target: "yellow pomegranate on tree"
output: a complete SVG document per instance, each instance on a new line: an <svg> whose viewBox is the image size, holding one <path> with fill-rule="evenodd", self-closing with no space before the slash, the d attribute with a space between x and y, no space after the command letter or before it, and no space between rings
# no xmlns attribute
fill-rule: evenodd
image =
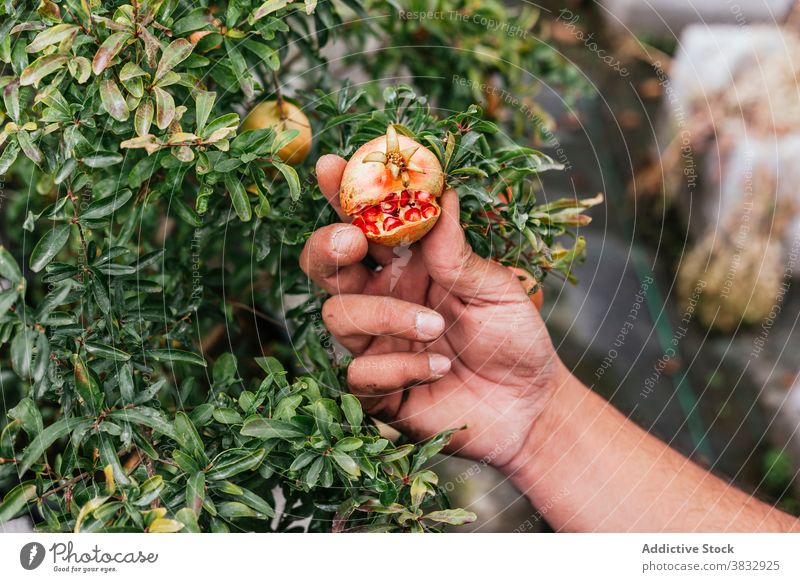
<svg viewBox="0 0 800 582"><path fill-rule="evenodd" d="M293 166L301 164L308 156L312 146L312 129L308 118L299 107L285 100L285 99L264 101L252 109L242 124L242 131L269 128L273 128L280 132L291 130L299 131L298 135L276 152L282 161Z"/></svg>
<svg viewBox="0 0 800 582"><path fill-rule="evenodd" d="M375 138L358 149L349 160L343 174L340 192L340 202L345 213L353 217L353 224L361 229L369 240L387 246L408 245L422 238L433 227L441 212L437 199L441 196L444 188L444 174L438 159L434 153L411 138L399 134L391 124L385 136Z"/></svg>

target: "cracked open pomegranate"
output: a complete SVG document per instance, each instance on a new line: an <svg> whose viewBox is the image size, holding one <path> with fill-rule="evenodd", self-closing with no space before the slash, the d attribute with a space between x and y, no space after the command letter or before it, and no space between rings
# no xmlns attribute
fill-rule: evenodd
<svg viewBox="0 0 800 582"><path fill-rule="evenodd" d="M444 177L441 165L433 152L412 139L398 133L391 124L386 134L367 143L356 151L350 159L344 171L340 191L341 206L346 214L353 217L353 223L363 231L369 240L388 246L408 245L420 239L433 227L441 212L437 199L441 196L444 186Z"/></svg>

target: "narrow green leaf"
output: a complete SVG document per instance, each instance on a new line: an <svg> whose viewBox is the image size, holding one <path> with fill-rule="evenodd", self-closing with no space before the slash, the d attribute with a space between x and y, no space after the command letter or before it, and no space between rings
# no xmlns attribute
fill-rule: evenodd
<svg viewBox="0 0 800 582"><path fill-rule="evenodd" d="M187 482L186 493L185 492L187 506L193 511L196 516L199 516L205 499L205 473L201 471L198 471L190 477Z"/></svg>
<svg viewBox="0 0 800 582"><path fill-rule="evenodd" d="M249 197L244 187L238 177L232 173L227 173L224 180L226 189L230 195L235 210L239 218L244 222L250 221L252 217L252 212Z"/></svg>
<svg viewBox="0 0 800 582"><path fill-rule="evenodd" d="M39 272L50 262L63 247L69 238L70 234L70 224L60 224L55 226L44 235L38 242L31 253L30 262L30 267L32 271Z"/></svg>
<svg viewBox="0 0 800 582"><path fill-rule="evenodd" d="M81 162L85 165L92 168L103 168L118 164L123 161L123 156L118 153L98 153L82 158Z"/></svg>
<svg viewBox="0 0 800 582"><path fill-rule="evenodd" d="M196 110L195 114L196 120L196 133L201 133L204 128L210 114L213 109L213 106L216 99L216 92L197 91L195 95L196 105Z"/></svg>
<svg viewBox="0 0 800 582"><path fill-rule="evenodd" d="M266 450L262 448L253 451L239 450L235 450L227 451L219 456L210 469L207 474L208 479L214 481L228 479L243 472L255 470L261 463L266 455Z"/></svg>
<svg viewBox="0 0 800 582"><path fill-rule="evenodd" d="M299 178L295 169L287 164L276 161L273 160L273 164L281 173L287 181L290 191L291 198L295 201L299 200L301 189Z"/></svg>
<svg viewBox="0 0 800 582"><path fill-rule="evenodd" d="M241 435L259 438L264 440L273 439L289 439L304 438L306 435L300 428L288 422L277 420L261 418L251 418L246 421L241 431Z"/></svg>
<svg viewBox="0 0 800 582"><path fill-rule="evenodd" d="M431 512L423 516L423 519L439 523L444 523L450 525L462 525L474 522L477 518L476 514L462 509L445 509Z"/></svg>
<svg viewBox="0 0 800 582"><path fill-rule="evenodd" d="M202 367L206 367L207 363L203 357L195 353L174 349L155 349L146 351L146 355L158 362L164 362L185 363Z"/></svg>
<svg viewBox="0 0 800 582"><path fill-rule="evenodd" d="M0 524L8 521L12 519L26 507L28 503L36 497L36 485L31 483L24 483L17 486L7 493L0 504Z"/></svg>
<svg viewBox="0 0 800 582"><path fill-rule="evenodd" d="M80 427L88 427L93 423L93 419L88 419L77 417L62 418L44 429L26 448L18 468L20 476L26 472L43 456L45 452L55 441L68 435Z"/></svg>
<svg viewBox="0 0 800 582"><path fill-rule="evenodd" d="M14 258L4 246L0 245L0 275L15 284L22 282L22 276L21 271L17 262Z"/></svg>
<svg viewBox="0 0 800 582"><path fill-rule="evenodd" d="M350 425L356 432L360 431L362 420L363 422L363 411L359 400L351 394L343 394L341 397L341 404L345 417Z"/></svg>
<svg viewBox="0 0 800 582"><path fill-rule="evenodd" d="M113 213L123 207L132 197L132 192L127 188L112 195L93 202L89 205L87 209L82 212L81 219L92 220L103 218Z"/></svg>
<svg viewBox="0 0 800 582"><path fill-rule="evenodd" d="M129 353L109 345L100 342L86 341L84 345L88 353L92 355L100 358L123 362L130 360L131 356Z"/></svg>

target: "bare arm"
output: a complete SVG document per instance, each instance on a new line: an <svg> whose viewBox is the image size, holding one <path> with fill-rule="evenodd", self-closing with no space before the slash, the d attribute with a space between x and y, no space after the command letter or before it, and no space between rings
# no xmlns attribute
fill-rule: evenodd
<svg viewBox="0 0 800 582"><path fill-rule="evenodd" d="M562 369L560 385L549 406L536 422L518 456L502 469L538 508L547 508L545 518L557 531L644 531L715 532L800 531L800 521L745 493L702 468L628 420L601 397L585 387L573 376Z"/></svg>

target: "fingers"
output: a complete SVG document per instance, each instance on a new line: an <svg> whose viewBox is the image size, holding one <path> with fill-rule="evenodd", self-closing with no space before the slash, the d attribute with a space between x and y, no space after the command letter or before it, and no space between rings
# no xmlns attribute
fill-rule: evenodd
<svg viewBox="0 0 800 582"><path fill-rule="evenodd" d="M341 207L339 196L339 190L342 177L347 161L337 155L327 154L319 158L316 165L317 179L321 190L342 221L347 223L351 222L351 217L345 214ZM392 249L375 244L370 244L370 255L381 265L389 264L394 256Z"/></svg>
<svg viewBox="0 0 800 582"><path fill-rule="evenodd" d="M447 291L467 301L476 300L484 300L496 303L507 301L519 302L524 295L518 282L510 271L501 265L480 257L472 251L461 226L458 196L454 190L447 190L441 198L442 213L434 228L421 242L423 259L431 277Z"/></svg>
<svg viewBox="0 0 800 582"><path fill-rule="evenodd" d="M317 177L320 188L323 193L342 220L349 222L349 218L342 210L339 198L339 189L343 173L347 162L341 157L331 154L327 154L319 158L316 165Z"/></svg>
<svg viewBox="0 0 800 582"><path fill-rule="evenodd" d="M369 276L369 271L361 262L366 255L368 247L366 238L356 226L343 224L335 224L320 228L312 234L306 243L300 257L300 268L318 285L331 294L348 293L358 293L363 290Z"/></svg>
<svg viewBox="0 0 800 582"><path fill-rule="evenodd" d="M355 354L361 353L375 336L393 336L413 341L429 342L439 337L445 329L445 321L438 313L417 304L389 297L366 295L338 295L327 300L323 306L322 313L323 319L330 332L348 349Z"/></svg>
<svg viewBox="0 0 800 582"><path fill-rule="evenodd" d="M368 404L371 397L382 397L409 386L435 381L446 375L451 370L451 360L444 355L433 353L414 354L410 353L391 353L387 354L363 356L353 360L348 369L348 385L351 391L360 398L366 398Z"/></svg>

